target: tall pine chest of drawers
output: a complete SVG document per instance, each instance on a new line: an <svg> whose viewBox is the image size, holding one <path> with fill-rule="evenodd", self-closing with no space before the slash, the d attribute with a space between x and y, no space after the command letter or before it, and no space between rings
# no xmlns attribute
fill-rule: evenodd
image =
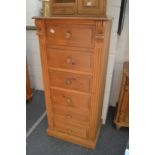
<svg viewBox="0 0 155 155"><path fill-rule="evenodd" d="M100 17L63 17L34 17L37 30L37 34L39 38L41 60L42 66L42 72L44 84L45 95L48 125L47 133L48 135L90 148L95 148L100 129L102 122L101 116L106 74L109 45L111 26L111 19Z"/></svg>

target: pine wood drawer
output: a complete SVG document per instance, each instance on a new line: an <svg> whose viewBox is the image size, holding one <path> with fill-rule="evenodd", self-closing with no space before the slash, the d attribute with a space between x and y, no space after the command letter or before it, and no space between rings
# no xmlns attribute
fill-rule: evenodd
<svg viewBox="0 0 155 155"><path fill-rule="evenodd" d="M57 20L58 21L54 20L50 21L46 21L46 35L47 35L46 39L47 44L52 45L63 46L78 47L83 48L81 47L90 48L94 48L94 41L95 29L93 26L89 25L82 25L78 24L73 25L73 23L69 23L69 21L65 23L62 23Z"/></svg>
<svg viewBox="0 0 155 155"><path fill-rule="evenodd" d="M87 92L91 92L91 88L92 77L90 75L74 74L76 73L66 72L50 70L49 76L50 82L51 87L59 87L67 89L71 89L81 91Z"/></svg>
<svg viewBox="0 0 155 155"><path fill-rule="evenodd" d="M51 97L52 103L60 106L71 107L79 109L90 109L90 95L86 95L77 93L69 92L58 90L53 90L52 88L51 93Z"/></svg>
<svg viewBox="0 0 155 155"><path fill-rule="evenodd" d="M55 15L71 15L75 14L75 4L73 3L53 3L52 8L52 13Z"/></svg>
<svg viewBox="0 0 155 155"><path fill-rule="evenodd" d="M78 14L82 14L81 15L85 14L89 15L106 14L106 1L104 0L78 0Z"/></svg>
<svg viewBox="0 0 155 155"><path fill-rule="evenodd" d="M51 67L61 68L66 69L70 69L74 70L83 71L91 72L93 63L93 55L86 52L69 51L67 50L50 49L49 49L48 47L47 52L47 57L48 65Z"/></svg>
<svg viewBox="0 0 155 155"><path fill-rule="evenodd" d="M69 123L75 125L77 125L84 128L89 128L89 121L81 121L77 119L70 118L63 115L55 114L54 115L54 120L60 121L59 120L64 122L65 123Z"/></svg>
<svg viewBox="0 0 155 155"><path fill-rule="evenodd" d="M71 124L66 122L61 122L60 120L58 121L59 120L54 120L54 129L56 129L58 131L65 133L69 135L77 136L82 138L86 138L87 136L87 129L85 128L80 127L76 125Z"/></svg>
<svg viewBox="0 0 155 155"><path fill-rule="evenodd" d="M85 109L79 109L68 107L64 107L56 105L53 105L53 109L54 115L59 115L65 117L63 118L68 120L72 121L70 120L74 121L75 120L79 122L80 124L80 122L86 124L89 122L89 110Z"/></svg>

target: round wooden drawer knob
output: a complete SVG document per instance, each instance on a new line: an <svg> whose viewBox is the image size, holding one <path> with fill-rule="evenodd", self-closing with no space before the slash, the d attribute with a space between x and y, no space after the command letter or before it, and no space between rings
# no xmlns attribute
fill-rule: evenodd
<svg viewBox="0 0 155 155"><path fill-rule="evenodd" d="M72 134L73 131L70 129L68 130L68 134Z"/></svg>
<svg viewBox="0 0 155 155"><path fill-rule="evenodd" d="M73 63L72 62L72 59L69 57L66 58L66 63L69 64Z"/></svg>
<svg viewBox="0 0 155 155"><path fill-rule="evenodd" d="M50 31L53 35L55 32L56 31L52 28L51 27Z"/></svg>
<svg viewBox="0 0 155 155"><path fill-rule="evenodd" d="M71 117L72 119L72 115L68 114L65 116L70 119Z"/></svg>
<svg viewBox="0 0 155 155"><path fill-rule="evenodd" d="M71 98L67 98L66 101L68 105L71 105L72 101L72 99Z"/></svg>
<svg viewBox="0 0 155 155"><path fill-rule="evenodd" d="M71 85L72 83L72 81L68 79L66 79L65 82L66 85Z"/></svg>
<svg viewBox="0 0 155 155"><path fill-rule="evenodd" d="M66 32L65 34L65 38L68 39L70 39L72 35L71 32Z"/></svg>

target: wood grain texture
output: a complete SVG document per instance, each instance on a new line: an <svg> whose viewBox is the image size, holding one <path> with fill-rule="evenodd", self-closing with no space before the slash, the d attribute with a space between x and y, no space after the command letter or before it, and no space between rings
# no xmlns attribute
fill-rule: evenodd
<svg viewBox="0 0 155 155"><path fill-rule="evenodd" d="M51 93L51 99L53 103L54 104L61 105L59 106L73 107L77 109L90 109L90 95L85 95L77 93L69 92L58 90L53 90L52 88Z"/></svg>
<svg viewBox="0 0 155 155"><path fill-rule="evenodd" d="M117 128L119 129L121 127L129 127L129 64L130 63L126 62L124 64L123 70L123 74L121 87L118 101L117 106L116 114L115 116L114 123L115 123Z"/></svg>
<svg viewBox="0 0 155 155"><path fill-rule="evenodd" d="M56 15L65 15L63 14L68 15L75 15L76 12L75 7L76 6L75 3L71 3L73 2L69 3L53 3L51 6L52 10L51 8L51 14Z"/></svg>
<svg viewBox="0 0 155 155"><path fill-rule="evenodd" d="M107 1L108 0L70 0L66 1L60 0L58 1L54 0L50 0L47 2L44 0L42 7L43 13L46 17L46 15L52 16L51 15L84 15L106 15Z"/></svg>
<svg viewBox="0 0 155 155"><path fill-rule="evenodd" d="M88 22L86 21L93 22L95 21L93 20L97 21L95 20L102 20L106 21L110 20L110 22L113 18L112 17L108 17L103 15L96 15L98 16L94 15L95 16L91 15L92 16L84 15L78 15L74 16L72 15L68 16L70 15L65 16L65 15L58 16L52 15L54 16L43 17L45 16L35 16L31 18L34 19L41 19L45 20L49 19L49 20L53 19L51 20L55 19L68 20L83 20L83 22ZM73 21L73 23L76 22L78 21Z"/></svg>
<svg viewBox="0 0 155 155"><path fill-rule="evenodd" d="M103 103L103 97L104 93L105 81L107 65L108 56L109 46L109 42L111 26L111 21L106 22L101 20L100 20L96 22L96 36L100 35L104 35L105 37L104 39L100 39L96 38L96 43L94 57L96 63L94 63L94 67L93 71L95 72L92 74L96 76L93 76L93 84L92 88L94 93L92 95L91 109L90 120L90 131L89 133L91 138L94 139L95 139L97 133L102 121L101 118L102 109ZM92 131L91 129L93 128L94 130Z"/></svg>
<svg viewBox="0 0 155 155"><path fill-rule="evenodd" d="M78 14L85 15L98 15L103 14L101 15L106 15L106 0L88 0L90 1L86 0L78 0Z"/></svg>
<svg viewBox="0 0 155 155"><path fill-rule="evenodd" d="M85 20L77 18L68 18L36 18L36 24L37 22L41 25L36 25L39 34L42 63L44 81L46 98L46 108L48 112L48 129L47 131L48 135L72 142L90 148L95 148L101 125L101 118L106 72L109 47L109 42L111 27L111 20L92 18L85 18ZM66 35L66 31L72 33ZM50 33L54 31L54 35Z"/></svg>
<svg viewBox="0 0 155 155"><path fill-rule="evenodd" d="M71 22L69 21L65 23L65 25L61 22L63 21L55 20L47 20L46 23L46 28L47 40L47 44L51 45L64 46L79 47L87 48L93 48L94 46L94 39L93 34L94 36L94 31L92 31L92 27L89 25L80 25L80 23L75 25ZM84 35L81 35L82 34Z"/></svg>
<svg viewBox="0 0 155 155"><path fill-rule="evenodd" d="M68 116L66 118L66 115L58 114L54 114L54 121L58 121L71 124L74 125L78 127L78 126L83 128L87 128L87 132L89 128L89 121L81 121L79 117L77 118L79 119L73 117L77 117L74 115L72 118Z"/></svg>
<svg viewBox="0 0 155 155"><path fill-rule="evenodd" d="M42 74L44 86L45 94L45 99L47 115L48 125L51 129L53 126L53 120L52 122L53 118L52 107L50 95L50 87L49 82L48 67L47 63L46 48L46 40L45 25L44 20L35 20L35 22L37 29L37 34L39 38L40 52L41 61L42 69Z"/></svg>
<svg viewBox="0 0 155 155"><path fill-rule="evenodd" d="M87 136L87 129L85 128L83 128L77 125L74 125L71 123L66 122L55 119L54 124L54 129L56 129L56 130L64 133L69 135L78 136L76 137L86 138Z"/></svg>
<svg viewBox="0 0 155 155"><path fill-rule="evenodd" d="M91 90L91 85L92 79L91 81L91 76L85 75L76 74L67 72L54 71L50 71L49 75L50 83L51 86L61 87L61 88L77 90L79 91L90 92Z"/></svg>
<svg viewBox="0 0 155 155"><path fill-rule="evenodd" d="M66 117L68 119L72 120L72 121L76 120L82 123L83 122L87 123L89 120L89 116L88 118L89 114L89 110L87 109L80 109L72 107L67 107L54 104L54 114L60 115Z"/></svg>
<svg viewBox="0 0 155 155"><path fill-rule="evenodd" d="M91 72L92 68L93 60L93 55L85 52L81 52L66 50L49 49L47 49L47 54L48 64L50 67L59 68L65 69L74 70L82 71Z"/></svg>

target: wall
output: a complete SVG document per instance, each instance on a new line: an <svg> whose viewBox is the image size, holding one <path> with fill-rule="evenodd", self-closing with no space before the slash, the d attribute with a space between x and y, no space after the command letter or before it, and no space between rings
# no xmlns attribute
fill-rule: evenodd
<svg viewBox="0 0 155 155"><path fill-rule="evenodd" d="M38 90L43 90L42 72L41 67L40 57L39 48L38 37L37 39L36 31L30 30L31 31L26 31L26 51L28 67L29 71L29 75L31 84L31 87ZM26 25L29 26L34 26L34 20L31 18L34 16L38 16L40 14L41 4L41 0L26 0Z"/></svg>
<svg viewBox="0 0 155 155"><path fill-rule="evenodd" d="M103 124L106 122L106 118L109 105L109 100L111 92L111 85L112 81L113 73L114 66L116 53L117 41L118 37L117 33L119 18L121 2L121 0L108 0L107 7L107 15L111 17L113 17L113 21L111 33L110 48L109 53L108 64L106 80L105 93L104 95L103 108L102 112Z"/></svg>
<svg viewBox="0 0 155 155"><path fill-rule="evenodd" d="M110 44L110 48L108 62L108 66L106 80L106 84L104 97L103 106L102 119L103 117L103 123L105 123L107 112L109 104L109 99L110 95L111 85L113 74L114 65L115 61L116 50L117 44L117 32L119 16L120 10L121 0L108 0L107 9L107 14L108 16L113 17L113 22L111 36ZM41 72L41 68L39 50L39 46L37 37L35 31L27 31L26 42L27 60L29 68L30 79L32 87L33 88L40 90L43 90L43 85ZM26 23L33 23L33 21L29 22ZM38 13L36 12L37 13L33 15L35 15Z"/></svg>
<svg viewBox="0 0 155 155"><path fill-rule="evenodd" d="M26 25L33 26L34 26L34 20L31 18L34 16L36 16L40 14L41 4L41 0L26 0Z"/></svg>
<svg viewBox="0 0 155 155"><path fill-rule="evenodd" d="M129 2L127 2L126 12L125 15L125 19L123 28L122 32L120 36L119 35L117 39L116 54L115 60L114 71L112 81L110 97L110 101L109 101L111 106L116 106L116 103L118 99L119 95L120 88L121 84L122 73L123 65L124 61L128 61L129 59Z"/></svg>
<svg viewBox="0 0 155 155"><path fill-rule="evenodd" d="M36 33L36 31L35 31L29 30L31 31L26 31L26 51L28 67L29 71L29 75L31 84L31 87L38 90L43 90L44 88L43 89L42 73L40 57L39 48L39 44L38 39Z"/></svg>

